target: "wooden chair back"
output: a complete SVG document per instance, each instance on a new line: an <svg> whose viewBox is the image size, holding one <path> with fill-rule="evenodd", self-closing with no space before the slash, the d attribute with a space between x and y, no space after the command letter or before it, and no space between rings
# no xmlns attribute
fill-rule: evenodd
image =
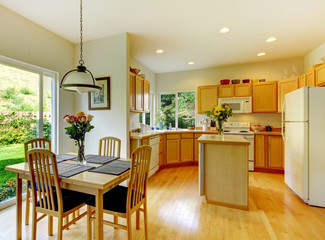
<svg viewBox="0 0 325 240"><path fill-rule="evenodd" d="M116 157L120 158L120 152L121 144L121 140L117 138L113 137L104 137L99 140L99 151L98 155L105 156L109 156Z"/></svg>
<svg viewBox="0 0 325 240"><path fill-rule="evenodd" d="M62 213L63 210L62 195L59 179L56 159L56 155L48 150L44 149L37 148L27 151L29 168L31 179L32 190L33 200L33 204L36 208L38 201L39 203L38 207L45 210L54 211L59 211ZM58 209L55 208L55 198L57 201ZM55 193L53 187L53 186L55 186ZM53 175L50 174L53 173Z"/></svg>
<svg viewBox="0 0 325 240"><path fill-rule="evenodd" d="M151 153L152 147L145 145L136 149L132 154L131 159L132 157L131 166L131 172L128 190L127 203L127 212L132 213L134 208L135 209L139 208L143 203L144 199L146 199L147 191L147 186L149 170L150 165Z"/></svg>
<svg viewBox="0 0 325 240"><path fill-rule="evenodd" d="M51 140L43 138L37 138L35 139L30 140L26 142L25 142L24 146L25 150L25 160L27 163L28 159L27 152L32 149L36 148L49 149L47 150L51 151Z"/></svg>

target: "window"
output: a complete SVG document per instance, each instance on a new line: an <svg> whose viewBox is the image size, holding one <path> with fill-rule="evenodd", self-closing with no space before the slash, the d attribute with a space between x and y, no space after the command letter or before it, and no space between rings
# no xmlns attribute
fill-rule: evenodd
<svg viewBox="0 0 325 240"><path fill-rule="evenodd" d="M57 152L56 135L56 103L57 73L31 65L0 56L0 156L0 202L9 198L15 195L15 188L11 179L15 178L15 173L9 172L4 170L5 166L23 162L25 161L24 150L24 142L34 138L43 137L52 140L52 150Z"/></svg>
<svg viewBox="0 0 325 240"><path fill-rule="evenodd" d="M157 119L160 128L165 128L169 127L178 128L186 128L195 126L195 92L179 92L175 93L161 94L160 97L160 109L158 110Z"/></svg>
<svg viewBox="0 0 325 240"><path fill-rule="evenodd" d="M153 113L153 107L154 103L153 98L154 100L154 94L152 93L150 93L150 100L149 98L150 104L149 102L150 106L150 111L147 113L140 113L139 116L139 122L150 126L154 126Z"/></svg>

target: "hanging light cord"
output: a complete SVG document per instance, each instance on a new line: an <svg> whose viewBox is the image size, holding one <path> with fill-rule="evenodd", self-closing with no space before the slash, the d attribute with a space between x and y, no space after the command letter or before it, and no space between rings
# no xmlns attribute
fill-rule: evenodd
<svg viewBox="0 0 325 240"><path fill-rule="evenodd" d="M82 60L83 56L83 34L82 36L83 32L83 25L82 10L82 0L80 0L80 57L79 64L82 66L84 63L83 58Z"/></svg>

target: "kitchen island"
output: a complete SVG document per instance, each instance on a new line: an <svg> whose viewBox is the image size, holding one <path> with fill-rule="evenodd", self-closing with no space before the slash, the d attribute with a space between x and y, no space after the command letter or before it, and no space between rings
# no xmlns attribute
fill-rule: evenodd
<svg viewBox="0 0 325 240"><path fill-rule="evenodd" d="M219 136L217 135L207 135L205 134L198 138L199 146L199 189L201 197L206 195L207 203L215 204L240 209L248 210L248 152L249 142L240 136L232 135Z"/></svg>

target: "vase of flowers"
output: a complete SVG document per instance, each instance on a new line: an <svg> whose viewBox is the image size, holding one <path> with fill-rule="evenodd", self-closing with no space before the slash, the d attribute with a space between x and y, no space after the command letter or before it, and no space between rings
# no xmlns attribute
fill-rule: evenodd
<svg viewBox="0 0 325 240"><path fill-rule="evenodd" d="M65 128L66 132L66 133L69 137L75 141L75 145L78 147L77 164L80 165L86 165L86 163L84 151L85 145L84 146L85 136L86 132L90 132L94 127L95 126L92 126L90 122L92 121L93 117L92 115L85 115L85 113L81 111L82 112L78 112L77 116L72 115L68 115L64 116L64 120L72 126L70 126Z"/></svg>
<svg viewBox="0 0 325 240"><path fill-rule="evenodd" d="M227 122L228 117L232 116L232 109L226 104L222 104L224 105L215 106L209 111L206 112L208 116L215 120L217 122L218 130L218 134L219 136L223 136L224 132L223 125L224 122Z"/></svg>

